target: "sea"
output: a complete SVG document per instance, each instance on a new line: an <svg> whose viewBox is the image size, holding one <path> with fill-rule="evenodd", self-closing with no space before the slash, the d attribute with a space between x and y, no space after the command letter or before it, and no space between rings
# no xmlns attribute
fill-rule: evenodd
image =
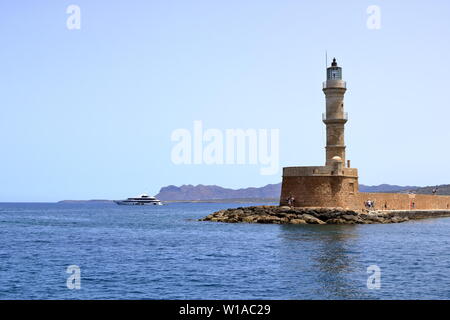
<svg viewBox="0 0 450 320"><path fill-rule="evenodd" d="M172 203L162 206L120 206L110 203L1 203L0 208L0 299L241 299L331 299L335 300L356 299L450 299L450 218L420 220L397 224L353 225L298 225L232 224L197 221L216 210L256 204L210 203Z"/></svg>

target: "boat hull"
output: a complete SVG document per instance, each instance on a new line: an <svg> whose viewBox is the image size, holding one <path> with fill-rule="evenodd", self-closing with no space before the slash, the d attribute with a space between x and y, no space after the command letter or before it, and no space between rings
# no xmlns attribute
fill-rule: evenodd
<svg viewBox="0 0 450 320"><path fill-rule="evenodd" d="M162 205L162 203L160 202L155 202L157 201L152 202L148 202L134 201L114 201L116 204L121 205L136 206L136 205L140 206L145 205Z"/></svg>

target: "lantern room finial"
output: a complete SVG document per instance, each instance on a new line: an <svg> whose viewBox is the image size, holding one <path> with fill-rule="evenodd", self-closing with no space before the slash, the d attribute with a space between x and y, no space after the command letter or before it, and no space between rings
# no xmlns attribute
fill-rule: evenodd
<svg viewBox="0 0 450 320"><path fill-rule="evenodd" d="M338 66L336 59L334 57L330 67L327 68L327 80L342 80L342 68Z"/></svg>
<svg viewBox="0 0 450 320"><path fill-rule="evenodd" d="M333 58L333 61L331 65L333 67L337 67L337 65L336 58Z"/></svg>

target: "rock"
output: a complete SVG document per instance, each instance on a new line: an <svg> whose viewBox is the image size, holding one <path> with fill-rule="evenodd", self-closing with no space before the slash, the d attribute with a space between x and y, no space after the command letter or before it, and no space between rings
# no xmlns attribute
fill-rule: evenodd
<svg viewBox="0 0 450 320"><path fill-rule="evenodd" d="M223 216L226 211L227 210L221 210L219 211L214 213L215 216Z"/></svg>
<svg viewBox="0 0 450 320"><path fill-rule="evenodd" d="M394 212L381 212L377 211L369 212L366 210L351 210L339 208L293 208L286 206L255 206L251 207L241 207L233 209L221 210L211 214L198 221L205 221L235 223L241 222L248 223L283 224L360 224L383 223L398 223L410 220L404 214L400 215Z"/></svg>
<svg viewBox="0 0 450 320"><path fill-rule="evenodd" d="M247 216L242 219L242 222L251 223L255 223L258 219L258 217L251 215L249 216Z"/></svg>
<svg viewBox="0 0 450 320"><path fill-rule="evenodd" d="M398 217L395 216L391 218L390 221L392 223L399 223L404 222L409 220L408 218Z"/></svg>
<svg viewBox="0 0 450 320"><path fill-rule="evenodd" d="M321 213L321 212L316 211L318 210L311 209L307 209L303 211L303 214L306 214L317 218Z"/></svg>
<svg viewBox="0 0 450 320"><path fill-rule="evenodd" d="M282 217L281 219L280 217L280 223L283 224L288 224L290 220L290 219L286 217Z"/></svg>
<svg viewBox="0 0 450 320"><path fill-rule="evenodd" d="M384 220L384 218L378 216L372 215L367 215L365 218L366 221L370 221L372 223L382 223Z"/></svg>
<svg viewBox="0 0 450 320"><path fill-rule="evenodd" d="M346 215L342 215L341 218L348 221L353 221L355 222L359 220L356 216L352 215L349 215L345 214Z"/></svg>
<svg viewBox="0 0 450 320"><path fill-rule="evenodd" d="M298 215L296 214L287 214L284 216L290 220L295 219L297 219Z"/></svg>
<svg viewBox="0 0 450 320"><path fill-rule="evenodd" d="M267 213L267 211L259 208L257 210L256 208L253 212L254 214L259 215L266 215Z"/></svg>
<svg viewBox="0 0 450 320"><path fill-rule="evenodd" d="M291 219L289 222L292 224L307 224L307 222L305 220L301 219Z"/></svg>
<svg viewBox="0 0 450 320"><path fill-rule="evenodd" d="M261 216L257 217L257 218L256 222L259 223L267 224L270 223L274 223L274 221L273 217L267 216L267 215L265 216Z"/></svg>
<svg viewBox="0 0 450 320"><path fill-rule="evenodd" d="M338 212L322 212L318 214L315 216L321 220L325 221L329 219L337 218L342 214Z"/></svg>
<svg viewBox="0 0 450 320"><path fill-rule="evenodd" d="M301 214L301 219L305 221L309 224L326 224L323 221L311 215L307 214L303 214L302 216Z"/></svg>
<svg viewBox="0 0 450 320"><path fill-rule="evenodd" d="M328 224L348 224L348 222L346 220L338 218L332 218L334 219L330 219L325 222Z"/></svg>

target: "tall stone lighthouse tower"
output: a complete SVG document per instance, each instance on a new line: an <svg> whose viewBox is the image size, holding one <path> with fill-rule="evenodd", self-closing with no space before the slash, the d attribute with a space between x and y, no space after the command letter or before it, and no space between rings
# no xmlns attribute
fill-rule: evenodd
<svg viewBox="0 0 450 320"><path fill-rule="evenodd" d="M331 66L327 68L327 76L326 80L323 84L323 91L326 97L326 112L323 116L323 121L326 126L326 165L330 167L333 163L333 158L340 157L344 165L346 159L345 155L344 128L348 119L347 115L344 111L344 97L346 90L346 82L342 80L342 68L338 67L335 57L331 65Z"/></svg>
<svg viewBox="0 0 450 320"><path fill-rule="evenodd" d="M283 168L283 178L280 202L281 205L286 205L294 199L294 207L339 207L345 208L353 206L358 192L358 170L350 167L350 162L346 163L344 129L348 119L347 115L344 111L344 96L346 92L346 82L342 80L342 68L338 67L336 60L334 58L331 66L327 68L327 75L326 80L323 84L323 89L326 99L326 111L321 118L326 126L326 161L325 166L300 166Z"/></svg>

